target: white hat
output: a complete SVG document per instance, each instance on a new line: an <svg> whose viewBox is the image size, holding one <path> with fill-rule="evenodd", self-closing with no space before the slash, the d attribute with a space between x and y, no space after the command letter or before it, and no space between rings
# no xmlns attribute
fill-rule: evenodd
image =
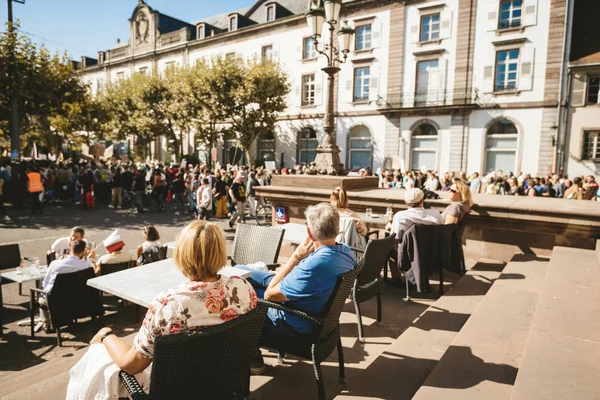
<svg viewBox="0 0 600 400"><path fill-rule="evenodd" d="M114 230L103 242L104 245L109 253L112 253L119 250L125 246L124 242L119 234L118 230Z"/></svg>
<svg viewBox="0 0 600 400"><path fill-rule="evenodd" d="M406 204L416 204L420 202L423 198L424 194L422 190L418 188L414 188L407 190L405 193L404 199Z"/></svg>

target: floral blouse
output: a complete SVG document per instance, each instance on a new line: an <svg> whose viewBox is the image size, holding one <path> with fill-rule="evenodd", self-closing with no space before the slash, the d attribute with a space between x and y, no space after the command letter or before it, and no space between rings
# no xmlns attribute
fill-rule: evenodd
<svg viewBox="0 0 600 400"><path fill-rule="evenodd" d="M191 282L185 283L173 289L166 290L160 293L150 306L144 319L143 324L134 340L134 346L137 352L148 358L153 358L154 346L156 337L175 333L198 327L217 325L230 320L255 308L258 302L258 298L251 284L241 277L225 277L221 276L216 282Z"/></svg>

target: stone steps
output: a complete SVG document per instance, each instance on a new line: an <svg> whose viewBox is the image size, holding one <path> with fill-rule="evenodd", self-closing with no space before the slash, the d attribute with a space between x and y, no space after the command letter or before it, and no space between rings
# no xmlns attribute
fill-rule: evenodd
<svg viewBox="0 0 600 400"><path fill-rule="evenodd" d="M509 262L466 323L465 323L413 398L418 400L442 398L447 399L509 399L539 299L548 265L548 260L529 256L517 255Z"/></svg>
<svg viewBox="0 0 600 400"><path fill-rule="evenodd" d="M552 256L532 326L512 393L511 400L533 399L600 399L600 387L597 380L600 375L600 305L600 263L594 251L559 247L555 247Z"/></svg>

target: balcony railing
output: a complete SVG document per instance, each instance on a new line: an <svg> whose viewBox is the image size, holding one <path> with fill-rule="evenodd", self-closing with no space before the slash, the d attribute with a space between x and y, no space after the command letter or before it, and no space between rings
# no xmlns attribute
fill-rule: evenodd
<svg viewBox="0 0 600 400"><path fill-rule="evenodd" d="M487 108L494 107L494 103L484 96L476 89L469 88L464 90L430 90L430 91L393 94L379 96L377 103L379 109L403 109L433 107L466 107L470 106L474 107Z"/></svg>

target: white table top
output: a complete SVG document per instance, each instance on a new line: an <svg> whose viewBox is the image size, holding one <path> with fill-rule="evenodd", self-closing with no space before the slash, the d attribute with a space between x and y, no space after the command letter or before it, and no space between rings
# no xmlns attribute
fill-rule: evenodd
<svg viewBox="0 0 600 400"><path fill-rule="evenodd" d="M305 224L293 223L285 223L287 224L276 225L275 227L279 229L285 229L283 241L291 243L295 245L299 245L305 241L307 237L306 226Z"/></svg>
<svg viewBox="0 0 600 400"><path fill-rule="evenodd" d="M169 242L164 245L168 247L166 248L173 250L175 247L176 241L171 241L173 242Z"/></svg>
<svg viewBox="0 0 600 400"><path fill-rule="evenodd" d="M145 307L149 307L151 303L157 296L163 290L176 287L189 280L177 269L172 258L133 268L107 275L98 277L88 280L88 285L95 288L119 297ZM224 267L219 273L224 276L240 276L246 278L253 276L251 272L237 268L229 267Z"/></svg>
<svg viewBox="0 0 600 400"><path fill-rule="evenodd" d="M376 213L377 217L372 217L368 218L366 217L366 213L358 213L356 214L360 217L361 221L367 225L384 228L388 221L385 215L386 214L377 214Z"/></svg>
<svg viewBox="0 0 600 400"><path fill-rule="evenodd" d="M16 269L11 270L1 273L0 276L5 279L15 282L19 283L23 283L32 281L43 280L46 275L48 269L45 266L44 268L36 269L33 275L25 275L24 273L18 274L17 273Z"/></svg>

